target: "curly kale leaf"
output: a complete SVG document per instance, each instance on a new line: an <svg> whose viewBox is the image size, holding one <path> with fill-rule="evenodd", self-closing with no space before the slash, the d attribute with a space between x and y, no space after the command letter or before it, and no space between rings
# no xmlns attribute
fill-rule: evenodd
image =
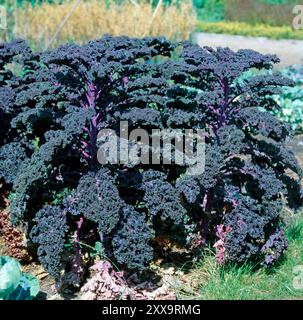
<svg viewBox="0 0 303 320"><path fill-rule="evenodd" d="M164 176L160 173L150 171L150 173L155 173L154 178L149 174L143 178L143 183L142 187L145 192L143 200L144 200L149 213L153 216L159 216L163 221L169 218L175 223L177 224L181 223L183 216L185 211L180 202L180 198L178 194L177 189L170 183L166 181L163 181Z"/></svg>
<svg viewBox="0 0 303 320"><path fill-rule="evenodd" d="M66 209L76 215L83 215L88 219L98 224L98 229L100 233L108 234L115 228L120 218L120 213L123 203L119 195L119 193L114 180L106 169L101 169L96 172L89 172L80 179L77 189L69 196L65 203Z"/></svg>
<svg viewBox="0 0 303 320"><path fill-rule="evenodd" d="M147 219L144 213L135 211L130 205L123 208L123 216L119 224L118 230L116 231L112 241L114 255L120 265L124 265L131 270L138 270L140 271L145 269L153 258L153 249L150 244L150 241L153 237L154 233L148 224Z"/></svg>
<svg viewBox="0 0 303 320"><path fill-rule="evenodd" d="M261 252L265 255L264 260L264 262L265 266L269 266L274 264L282 255L287 248L288 246L288 242L283 230L279 229L269 237L269 238L263 246L262 245Z"/></svg>
<svg viewBox="0 0 303 320"><path fill-rule="evenodd" d="M66 215L65 211L60 208L56 206L46 205L42 209L38 211L36 215L35 220L37 224L31 229L30 237L34 243L38 245L38 256L41 263L50 274L58 278L63 268L62 255L64 250L65 238L65 234L67 230L66 219Z"/></svg>
<svg viewBox="0 0 303 320"><path fill-rule="evenodd" d="M0 148L0 177L4 179L8 183L13 184L15 180L19 173L20 167L25 159L27 159L27 154L25 148L21 144L16 142L11 143L7 144Z"/></svg>

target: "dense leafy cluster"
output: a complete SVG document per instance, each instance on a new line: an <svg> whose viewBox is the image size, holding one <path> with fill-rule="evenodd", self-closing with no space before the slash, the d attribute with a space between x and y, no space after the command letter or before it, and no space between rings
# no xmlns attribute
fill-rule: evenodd
<svg viewBox="0 0 303 320"><path fill-rule="evenodd" d="M153 258L153 251L149 243L153 236L153 232L150 228L147 223L145 214L141 212L137 212L131 207L126 206L123 210L123 216L116 234L113 238L112 244L115 257L118 263L126 265L131 269L135 270L142 269L142 266L146 266Z"/></svg>
<svg viewBox="0 0 303 320"><path fill-rule="evenodd" d="M59 207L55 206L50 206L46 205L37 213L36 218L37 224L32 228L30 237L33 241L39 245L38 250L39 259L43 265L46 269L51 271L54 275L59 275L61 270L62 264L62 254L64 247L65 241L64 241L66 229L66 216L64 212Z"/></svg>
<svg viewBox="0 0 303 320"><path fill-rule="evenodd" d="M11 218L13 223L24 227L28 238L37 246L39 259L49 272L58 277L72 269L70 262L76 260L81 266L81 252L100 240L108 258L128 270L145 270L153 258L153 238L168 234L191 247L216 242L218 225L227 231L224 237L224 260L240 262L251 260L260 260L267 264L275 262L285 250L286 244L279 216L285 200L294 208L302 204L300 180L302 173L293 154L284 147L290 132L290 127L267 112L259 111L260 106L271 111L278 106L271 96L278 93L281 87L291 85L291 81L273 73L240 79L243 74L253 68L269 69L279 60L276 56L260 54L251 50L232 51L227 48L201 48L189 43L174 44L163 38L151 38L135 39L106 36L81 46L72 43L47 52L34 53L21 41L1 45L1 76L0 101L8 101L0 109L5 116L2 121L8 129L0 143L0 175L12 189ZM129 122L129 131L141 127L151 134L153 128L180 129L205 129L205 173L189 176L186 166L134 163L101 165L97 160L98 148L98 131L109 128L119 132L120 120ZM199 234L199 240L188 233ZM6 71L9 63L13 71Z"/></svg>

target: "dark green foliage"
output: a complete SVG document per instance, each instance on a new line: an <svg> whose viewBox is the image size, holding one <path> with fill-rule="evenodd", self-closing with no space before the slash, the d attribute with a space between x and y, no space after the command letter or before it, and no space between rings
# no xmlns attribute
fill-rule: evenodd
<svg viewBox="0 0 303 320"><path fill-rule="evenodd" d="M125 206L123 209L122 219L118 228L117 232L114 236L112 242L115 257L118 263L125 266L129 269L136 270L143 270L153 258L153 250L150 244L150 242L154 235L147 222L148 221L144 213L135 211L131 206Z"/></svg>
<svg viewBox="0 0 303 320"><path fill-rule="evenodd" d="M281 87L291 85L291 81L276 74L261 75L242 81L241 76L252 68L270 69L279 59L272 55L263 55L251 50L232 51L227 48L203 48L187 43L174 44L162 38L135 39L106 36L81 46L69 44L47 52L33 53L21 42L0 46L0 52L6 62L1 67L4 74L4 66L16 56L22 68L21 75L5 74L0 87L0 94L7 103L0 104L0 112L5 115L1 120L7 129L0 143L0 175L12 188L11 218L13 223L24 226L29 237L38 247L39 258L48 271L58 277L64 273L71 275L71 251L67 255L66 242L73 238L72 255L80 266L83 243L89 246L100 240L107 256L119 265L131 270L145 270L153 257L152 239L156 236L172 233L171 237L190 247L215 242L217 225L222 225L228 231L224 240L226 261L243 262L247 260L262 260L266 265L275 262L283 252L286 246L279 216L285 198L293 209L302 206L302 193L300 185L301 170L294 156L284 146L290 135L290 127L265 111L277 108L276 101L269 96L278 93ZM101 165L97 160L97 135L100 129L109 128L119 132L120 120L128 121L129 129L144 128L150 133L152 128L205 129L205 172L196 176L187 175L187 167L174 165L113 164Z"/></svg>
<svg viewBox="0 0 303 320"><path fill-rule="evenodd" d="M0 177L5 179L7 183L13 183L16 178L17 174L18 176L19 169L22 164L22 163L27 157L25 150L20 143L14 142L12 142L7 144L0 148Z"/></svg>
<svg viewBox="0 0 303 320"><path fill-rule="evenodd" d="M105 234L109 234L116 226L120 218L120 211L123 205L123 203L119 195L118 189L115 184L115 180L112 178L107 170L102 169L96 173L92 172L89 172L80 179L77 189L67 199L65 203L67 209L74 215L83 215L88 219L98 224L98 230Z"/></svg>
<svg viewBox="0 0 303 320"><path fill-rule="evenodd" d="M222 0L193 0L193 3L196 8L199 18L205 21L213 22L220 21L224 19L224 1Z"/></svg>
<svg viewBox="0 0 303 320"><path fill-rule="evenodd" d="M65 241L66 223L66 215L64 211L60 207L52 206L45 206L36 214L36 218L37 224L32 228L31 235L32 240L39 245L38 252L39 260L49 273L58 277L62 269L62 256L64 248Z"/></svg>
<svg viewBox="0 0 303 320"><path fill-rule="evenodd" d="M167 219L169 218L177 224L179 224L182 220L183 215L185 211L180 202L179 195L176 189L170 183L165 181L164 177L159 173L158 175L161 177L157 177L157 173L153 177L147 171L147 175L143 175L143 180L142 189L146 192L143 199L146 204L146 206L148 213L154 216L159 216L163 220Z"/></svg>

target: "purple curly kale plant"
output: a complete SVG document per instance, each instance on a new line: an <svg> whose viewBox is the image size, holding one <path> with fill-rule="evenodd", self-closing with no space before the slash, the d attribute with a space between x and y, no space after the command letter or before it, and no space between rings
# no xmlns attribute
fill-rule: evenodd
<svg viewBox="0 0 303 320"><path fill-rule="evenodd" d="M166 234L189 248L220 242L218 259L222 262L260 261L268 265L277 261L287 247L280 215L284 203L295 209L302 206L302 192L300 182L302 171L293 154L284 146L291 135L290 127L270 114L259 109L272 110L278 107L271 96L292 82L277 73L270 72L243 80L243 75L253 68L270 70L278 60L277 56L260 54L252 50L241 50L234 52L227 48L202 48L187 42L175 44L163 38L133 38L105 36L99 40L82 45L69 44L50 51L34 53L21 41L0 45L0 102L1 120L5 129L0 142L0 177L12 190L11 219L14 224L23 226L28 238L36 246L40 261L48 271L59 279L82 267L80 255L97 242L102 242L106 257L125 270L144 272L155 255L153 239ZM102 129L109 128L117 131L121 120L128 121L129 130L141 128L150 133L153 128L181 129L205 129L205 172L196 176L188 175L186 167L163 164L151 165L100 164L97 160L97 134ZM23 70L21 74L8 73L6 66L16 60Z"/></svg>

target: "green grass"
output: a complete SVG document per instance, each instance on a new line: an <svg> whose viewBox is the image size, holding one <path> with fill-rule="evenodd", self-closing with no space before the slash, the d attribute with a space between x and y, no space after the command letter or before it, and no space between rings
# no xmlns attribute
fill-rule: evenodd
<svg viewBox="0 0 303 320"><path fill-rule="evenodd" d="M303 40L303 30L294 30L289 26L273 26L261 24L253 25L247 23L239 22L229 22L225 21L217 22L208 22L200 21L198 24L198 32L217 33L227 34L234 35L251 36L256 37L265 37L273 39L288 39Z"/></svg>
<svg viewBox="0 0 303 320"><path fill-rule="evenodd" d="M283 259L278 266L270 270L263 268L255 269L253 265L233 266L227 266L223 268L218 265L215 260L214 255L210 250L198 264L188 277L192 277L192 284L187 288L183 287L178 288L179 298L191 298L205 300L256 300L260 299L264 300L269 299L303 299L303 290L294 289L293 284L294 275L293 268L298 265L303 265L303 218L301 217L294 221L287 229L287 234L289 241L289 247ZM197 286L192 291L188 288Z"/></svg>

